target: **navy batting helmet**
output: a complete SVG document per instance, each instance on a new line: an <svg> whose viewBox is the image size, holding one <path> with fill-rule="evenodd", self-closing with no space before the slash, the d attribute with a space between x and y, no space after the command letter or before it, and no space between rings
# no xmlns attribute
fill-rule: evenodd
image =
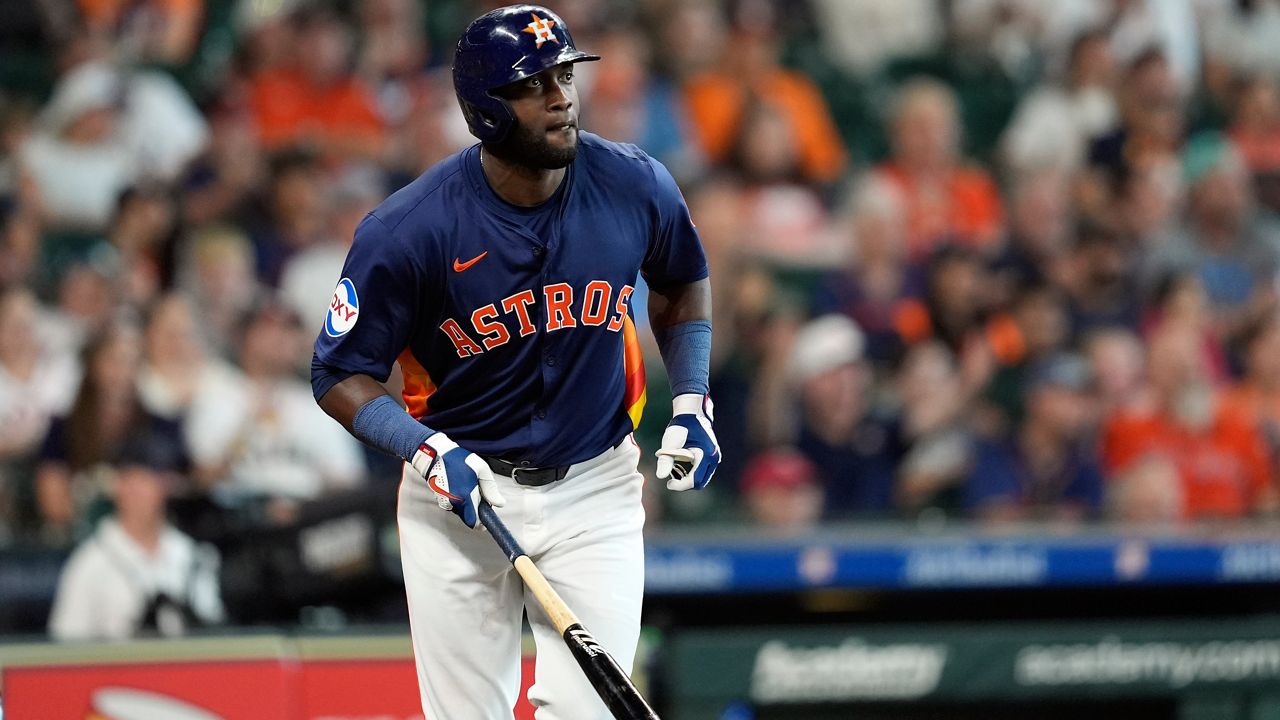
<svg viewBox="0 0 1280 720"><path fill-rule="evenodd" d="M506 101L491 92L496 88L528 78L562 63L600 60L599 56L577 50L560 16L542 6L523 4L504 7L490 12L474 20L463 33L456 47L453 68L453 79L456 94L471 132L483 142L501 142L517 121Z"/></svg>

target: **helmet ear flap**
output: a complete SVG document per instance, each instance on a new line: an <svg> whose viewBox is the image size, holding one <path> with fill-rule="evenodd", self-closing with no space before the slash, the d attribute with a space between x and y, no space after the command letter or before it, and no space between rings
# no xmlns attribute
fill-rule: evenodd
<svg viewBox="0 0 1280 720"><path fill-rule="evenodd" d="M516 121L514 114L504 100L485 93L485 102L481 103L471 101L458 94L458 100L471 133L482 142L493 143L502 141L508 134Z"/></svg>

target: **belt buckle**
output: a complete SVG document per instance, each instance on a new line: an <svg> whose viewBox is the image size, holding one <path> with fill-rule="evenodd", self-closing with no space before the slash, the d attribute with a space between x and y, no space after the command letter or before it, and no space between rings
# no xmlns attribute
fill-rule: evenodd
<svg viewBox="0 0 1280 720"><path fill-rule="evenodd" d="M534 474L540 469L536 468L523 466L513 464L511 475L512 480L518 485L537 486L536 483L532 485L521 481L519 477L520 473Z"/></svg>
<svg viewBox="0 0 1280 720"><path fill-rule="evenodd" d="M549 484L559 479L556 475L556 469L544 467L518 467L513 469L512 476L513 481L517 484L529 487L541 487ZM521 480L518 476L518 471L522 471L529 476L529 480Z"/></svg>

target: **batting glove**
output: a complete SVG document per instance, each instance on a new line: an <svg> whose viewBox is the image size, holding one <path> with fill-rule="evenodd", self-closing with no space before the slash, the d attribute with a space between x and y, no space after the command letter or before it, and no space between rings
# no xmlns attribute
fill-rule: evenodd
<svg viewBox="0 0 1280 720"><path fill-rule="evenodd" d="M490 468L480 457L463 449L442 432L436 432L420 445L411 462L412 467L423 477L432 491L436 494L439 508L456 513L469 528L476 528L478 520L478 507L482 498L495 507L502 507L505 503Z"/></svg>
<svg viewBox="0 0 1280 720"><path fill-rule="evenodd" d="M702 489L709 483L721 459L720 449L712 428L713 406L709 396L693 394L682 394L673 398L673 416L663 435L660 449L656 452L657 458L656 473L658 480L665 481L668 489L676 491L684 491L691 488Z"/></svg>

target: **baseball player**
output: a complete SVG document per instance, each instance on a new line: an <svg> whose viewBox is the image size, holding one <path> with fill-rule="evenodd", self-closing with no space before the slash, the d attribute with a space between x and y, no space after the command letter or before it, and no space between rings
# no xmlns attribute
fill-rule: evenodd
<svg viewBox="0 0 1280 720"><path fill-rule="evenodd" d="M456 94L477 144L439 163L378 206L359 226L315 348L313 387L320 406L361 440L406 460L399 493L398 522L413 641L426 719L509 719L517 699L522 612L532 598L493 541L476 528L480 500L490 502L560 594L624 668L630 670L638 638L643 582L640 450L631 438L645 401L645 383L630 298L640 273L652 291L648 314L673 388L673 416L657 453L656 475L673 491L706 486L720 461L707 391L711 338L710 289L704 252L680 192L666 168L634 146L613 143L580 130L574 63L599 59L577 49L561 18L544 7L518 4L493 11L473 21L457 44L452 71ZM609 718L609 714L546 618L536 608L528 613L538 651L535 682L528 695L540 720ZM403 372L407 413L381 387L397 359Z"/></svg>

